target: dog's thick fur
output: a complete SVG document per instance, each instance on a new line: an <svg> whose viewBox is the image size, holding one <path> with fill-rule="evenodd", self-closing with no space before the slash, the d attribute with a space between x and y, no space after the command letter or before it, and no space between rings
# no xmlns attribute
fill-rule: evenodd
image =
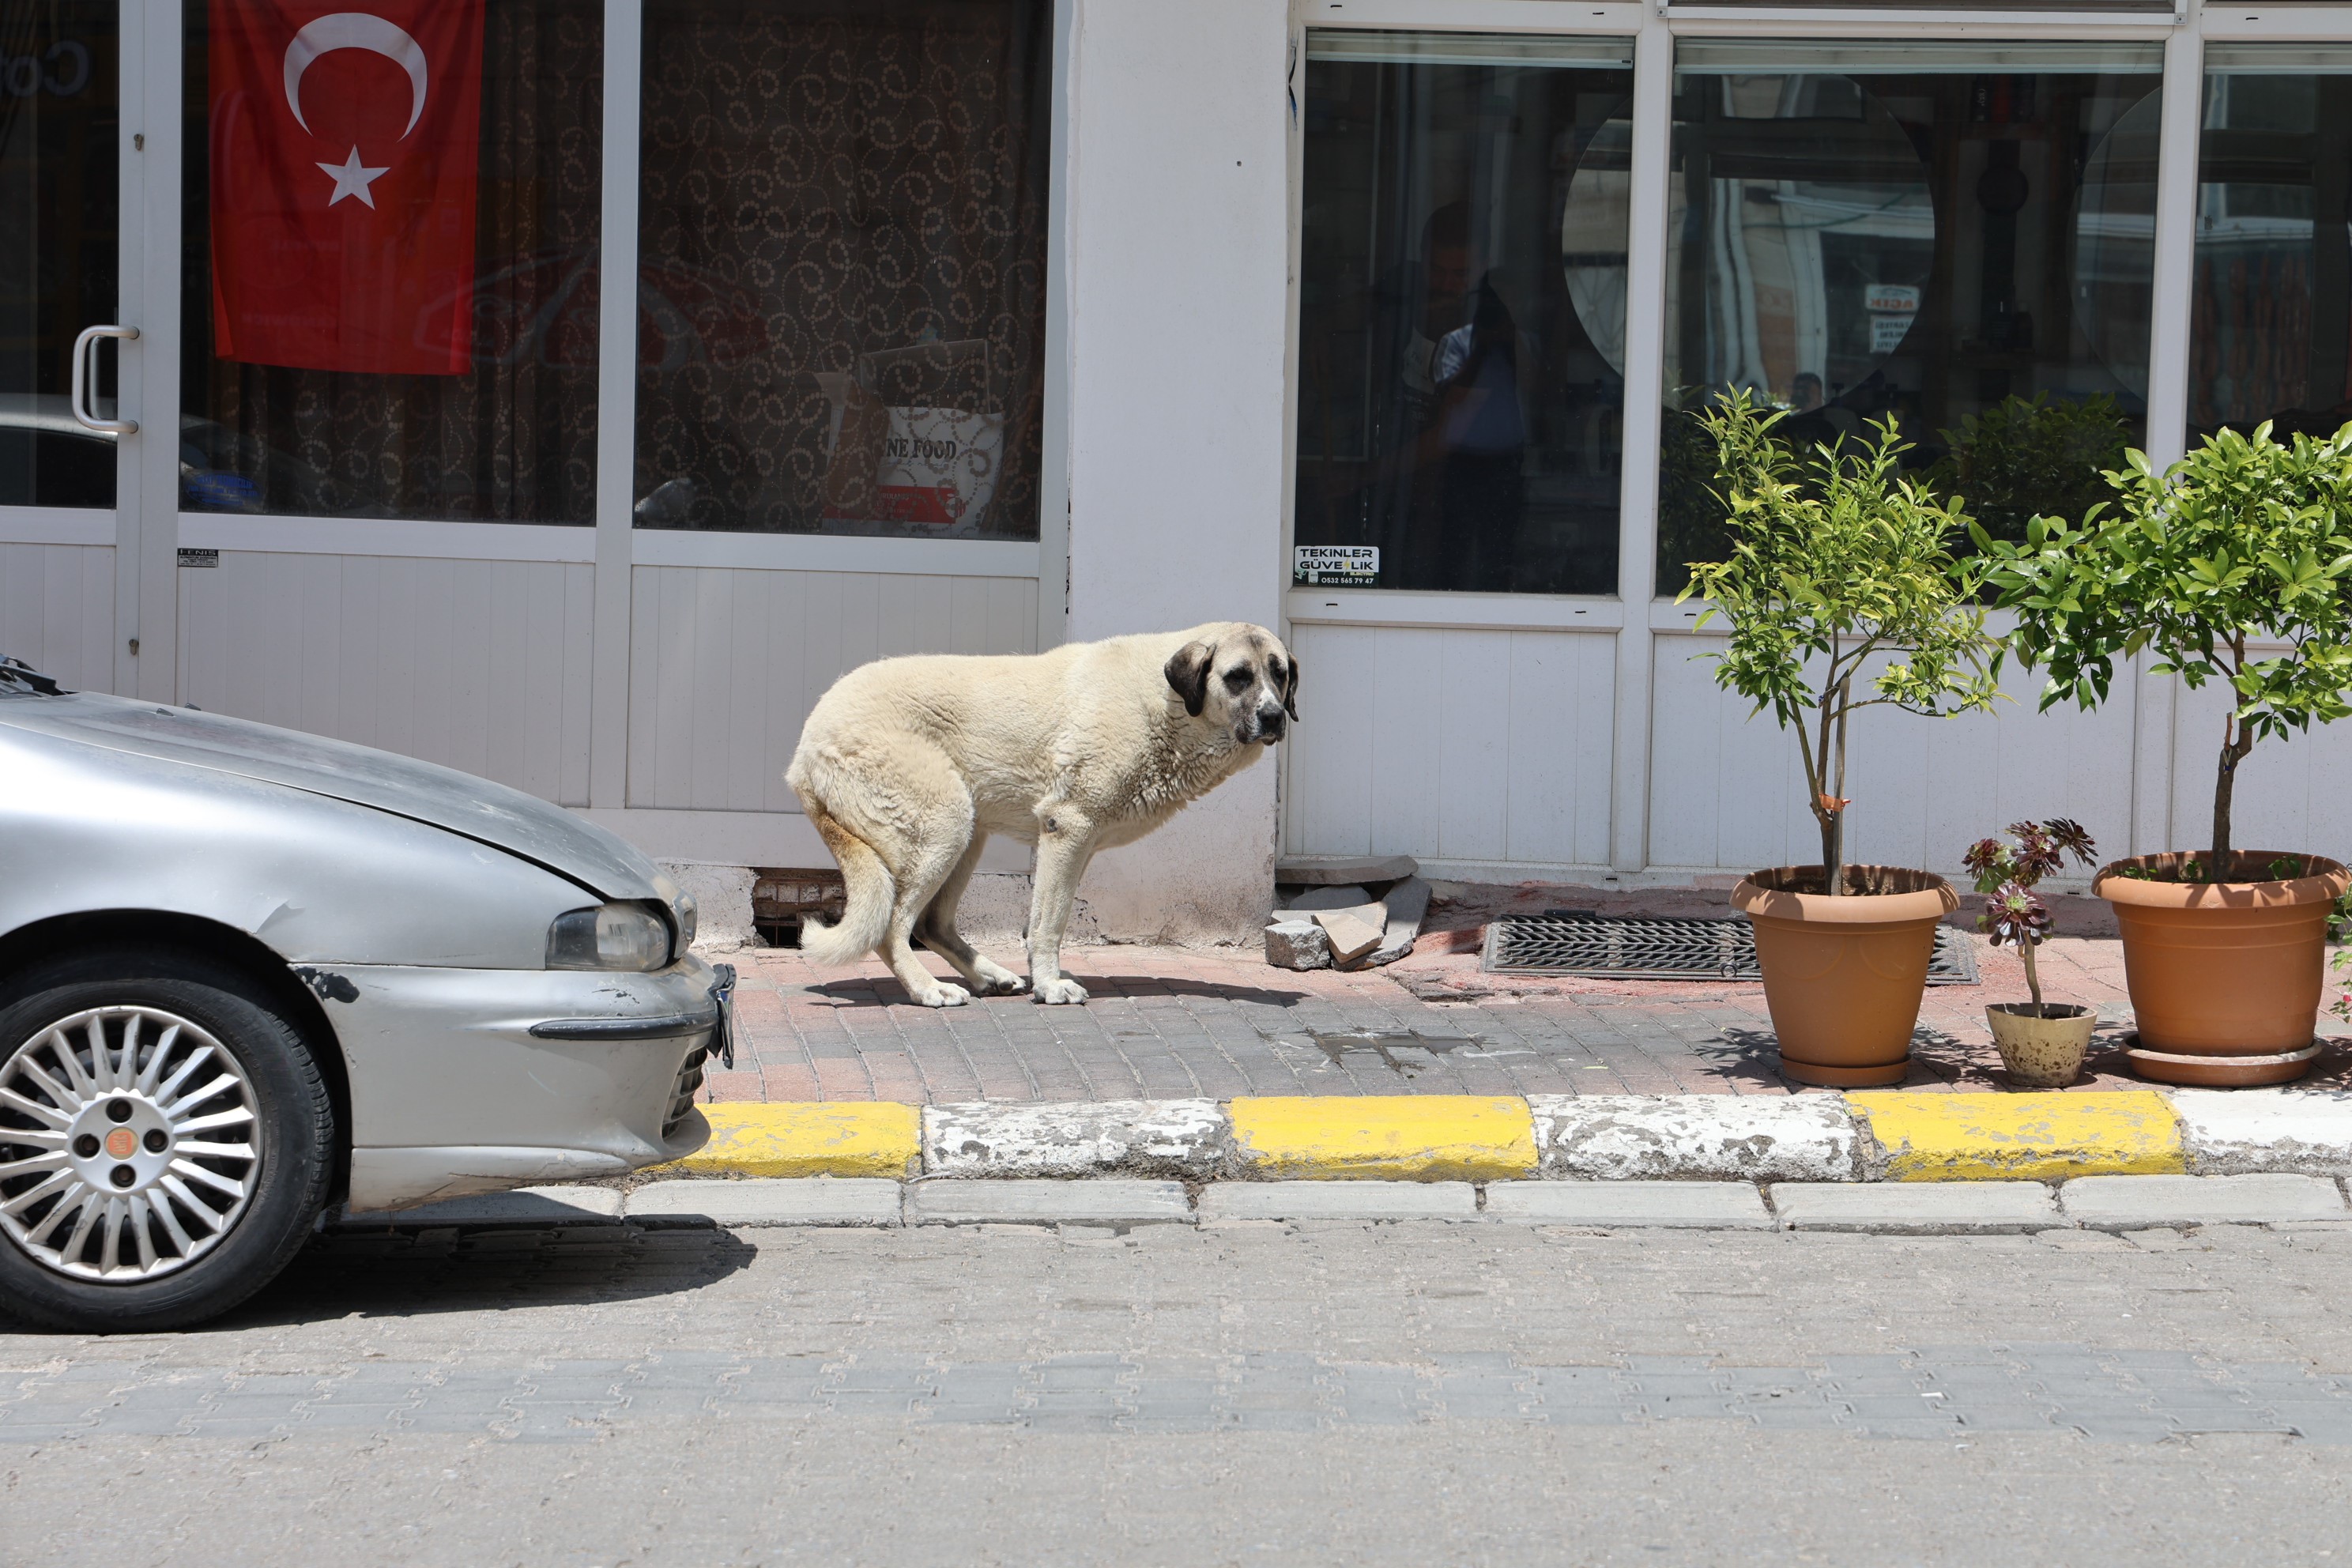
<svg viewBox="0 0 2352 1568"><path fill-rule="evenodd" d="M806 922L802 947L817 963L842 965L877 951L918 1003L940 1007L1031 986L1040 1003L1082 1003L1086 991L1061 973L1058 956L1076 887L1094 852L1137 839L1279 742L1296 713L1297 662L1273 633L1251 624L1217 622L1177 633L1125 637L1023 657L910 656L867 664L842 678L814 708L785 777L844 870L846 912L837 923ZM1029 981L977 953L955 929L957 905L992 832L1037 846L1028 935ZM916 959L909 939L918 935L963 977L971 990L933 978Z"/></svg>

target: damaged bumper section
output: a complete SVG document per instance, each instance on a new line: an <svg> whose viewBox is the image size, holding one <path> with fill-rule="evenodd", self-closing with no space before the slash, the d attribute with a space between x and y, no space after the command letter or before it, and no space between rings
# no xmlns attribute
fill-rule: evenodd
<svg viewBox="0 0 2352 1568"><path fill-rule="evenodd" d="M666 969L647 973L334 965L331 988L320 990L344 1050L355 1108L348 1211L377 1212L526 1184L591 1179L684 1157L704 1145L710 1127L693 1101L708 1057L729 1049L733 973L691 955Z"/></svg>

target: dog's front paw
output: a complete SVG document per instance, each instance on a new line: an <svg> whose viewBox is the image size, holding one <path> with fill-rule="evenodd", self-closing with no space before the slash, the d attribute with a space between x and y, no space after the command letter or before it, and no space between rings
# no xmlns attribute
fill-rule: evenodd
<svg viewBox="0 0 2352 1568"><path fill-rule="evenodd" d="M971 1002L971 993L960 985L939 981L927 990L915 994L914 1000L923 1006L936 1008L961 1006Z"/></svg>
<svg viewBox="0 0 2352 1568"><path fill-rule="evenodd" d="M1083 986L1067 977L1057 977L1051 980L1038 982L1035 990L1036 999L1041 1005L1073 1005L1087 1002L1088 994Z"/></svg>
<svg viewBox="0 0 2352 1568"><path fill-rule="evenodd" d="M1020 994L1028 988L1028 979L982 958L975 961L975 969L982 984L979 994L985 995L1008 995Z"/></svg>

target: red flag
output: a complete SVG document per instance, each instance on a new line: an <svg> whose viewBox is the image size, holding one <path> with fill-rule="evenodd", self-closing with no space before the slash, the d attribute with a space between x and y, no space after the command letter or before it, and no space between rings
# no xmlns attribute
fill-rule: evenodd
<svg viewBox="0 0 2352 1568"><path fill-rule="evenodd" d="M340 9L333 0L211 0L210 176L215 355L245 363L348 372L456 374L469 368L485 0L340 0L369 10Z"/></svg>

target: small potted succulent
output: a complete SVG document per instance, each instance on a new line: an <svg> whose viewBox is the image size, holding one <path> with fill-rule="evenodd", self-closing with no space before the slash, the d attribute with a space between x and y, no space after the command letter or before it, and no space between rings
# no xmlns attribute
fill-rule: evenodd
<svg viewBox="0 0 2352 1568"><path fill-rule="evenodd" d="M2015 944L2022 960L2031 1002L1990 1004L1986 1014L1997 1049L2013 1084L2032 1088L2064 1088L2078 1079L2097 1019L2094 1009L2071 1004L2045 1004L2036 970L2035 951L2053 928L2052 911L2034 889L2043 878L2058 870L2070 853L2085 868L2095 867L2095 845L2087 831L2071 819L2056 818L2042 823L2019 822L2007 828L2013 845L1989 837L1975 843L1962 859L1987 903L1978 925L1994 945Z"/></svg>
<svg viewBox="0 0 2352 1568"><path fill-rule="evenodd" d="M1880 705L1939 718L1990 707L1997 691L1973 573L1950 553L1969 521L1958 500L1941 500L1898 470L1904 444L1891 421L1800 458L1775 432L1784 415L1737 390L1701 417L1717 447L1717 492L1730 550L1723 561L1694 563L1681 598L1706 597L1700 629L1719 616L1730 624L1727 647L1714 658L1717 683L1769 711L1795 740L1822 849L1821 863L1758 869L1739 883L1731 901L1750 919L1784 1074L1796 1081L1840 1088L1891 1084L1905 1078L1938 924L1959 902L1948 880L1926 870L1846 861L1848 728L1853 714Z"/></svg>
<svg viewBox="0 0 2352 1568"><path fill-rule="evenodd" d="M2177 674L2189 689L2222 689L2210 837L2201 850L2134 856L2102 868L2092 887L2116 908L2138 1035L2128 1056L2137 1071L2159 1081L2231 1088L2300 1078L2315 1057L2329 910L2352 880L2343 864L2314 854L2238 848L2231 835L2234 786L2258 740L2283 740L2352 712L2352 426L2322 441L2299 434L2283 446L2263 424L2250 436L2223 429L2161 474L2136 449L2107 479L2118 498L2113 510L2094 506L2079 522L2037 516L2021 543L1973 534L2002 606L2017 613L2007 650L2048 674L2042 708L2067 699L2088 710L2105 699L2118 663L2149 651L2148 674Z"/></svg>

